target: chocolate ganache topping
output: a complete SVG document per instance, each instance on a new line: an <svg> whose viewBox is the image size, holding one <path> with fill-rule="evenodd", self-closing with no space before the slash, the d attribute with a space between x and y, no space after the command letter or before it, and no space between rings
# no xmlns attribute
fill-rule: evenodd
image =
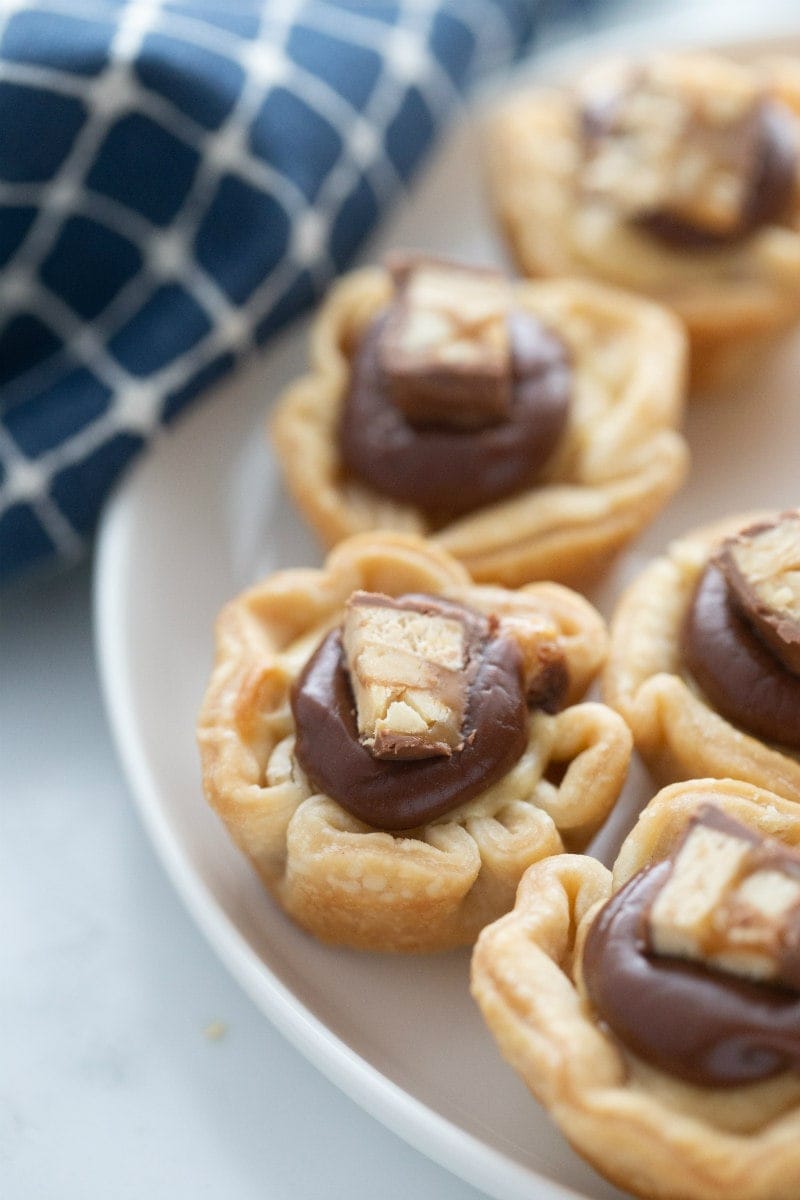
<svg viewBox="0 0 800 1200"><path fill-rule="evenodd" d="M516 642L498 630L496 621L455 602L432 596L410 595L395 599L358 592L351 600L344 627L333 630L322 641L294 685L291 701L296 730L296 757L313 786L369 825L394 832L422 826L475 796L502 777L521 756L528 739L528 712L521 652ZM387 652L379 626L383 611L393 623L413 623L406 644L396 640ZM562 687L543 699L551 712L564 700ZM454 632L461 645L455 658L444 641ZM414 647L413 663L404 647ZM392 686L387 686L387 669L392 673ZM553 664L544 663L550 678ZM423 631L418 618L429 624Z"/></svg>
<svg viewBox="0 0 800 1200"><path fill-rule="evenodd" d="M776 561L786 560L787 548L781 544L785 537L791 537L789 565L797 561L800 544L794 532L797 514L785 514L773 524L761 524L724 543L700 577L682 627L681 648L685 665L717 711L741 728L765 740L800 750L800 674L786 664L795 660L798 631L796 622L776 610L772 616L763 598L766 555L759 543L766 543L766 550ZM740 548L756 547L761 560L751 568L762 582L748 587L741 565L744 560ZM783 595L788 589L773 586L772 595Z"/></svg>
<svg viewBox="0 0 800 1200"><path fill-rule="evenodd" d="M800 1070L800 996L796 981L792 986L737 977L716 966L655 952L649 922L659 897L674 874L674 860L666 859L639 872L607 902L594 919L583 948L582 973L585 991L601 1022L635 1055L668 1074L702 1087L731 1087L761 1081L786 1070ZM704 821L706 828L729 834L732 841L761 841L737 823L706 807ZM793 852L770 847L764 856L773 876L782 867L797 877L800 861ZM783 964L797 982L798 948L793 940ZM705 873L714 876L713 864Z"/></svg>
<svg viewBox="0 0 800 1200"><path fill-rule="evenodd" d="M451 265L423 263L396 273L398 292L391 306L367 328L354 354L338 432L341 460L348 471L383 495L417 507L435 519L450 519L531 486L553 453L567 425L571 387L570 359L563 341L528 312L512 305L509 285L487 272L473 272ZM488 294L483 308L480 289Z"/></svg>
<svg viewBox="0 0 800 1200"><path fill-rule="evenodd" d="M597 178L600 192L607 192L619 202L631 222L674 250L711 250L738 242L762 226L786 219L797 188L797 149L796 122L786 106L762 94L733 119L712 101L703 112L705 98L666 92L641 70L615 93L606 92L587 99L579 112L590 180ZM598 168L592 165L604 156Z"/></svg>

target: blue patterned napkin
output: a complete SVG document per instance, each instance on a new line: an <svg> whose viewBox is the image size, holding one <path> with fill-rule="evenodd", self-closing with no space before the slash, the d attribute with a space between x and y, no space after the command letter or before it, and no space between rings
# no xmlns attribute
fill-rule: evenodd
<svg viewBox="0 0 800 1200"><path fill-rule="evenodd" d="M543 0L77 0L0 0L0 579L46 558L74 559L81 553L112 482L157 429L320 294L332 276L346 266L391 200L400 195L441 125L475 77L515 59L529 45ZM580 8L579 0L564 0L551 11Z"/></svg>

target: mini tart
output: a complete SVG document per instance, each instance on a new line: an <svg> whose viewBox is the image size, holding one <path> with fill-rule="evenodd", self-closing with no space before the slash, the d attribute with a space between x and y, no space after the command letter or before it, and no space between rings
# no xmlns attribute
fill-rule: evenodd
<svg viewBox="0 0 800 1200"><path fill-rule="evenodd" d="M532 867L523 878L514 910L483 931L476 945L472 965L472 991L503 1054L556 1121L574 1148L615 1185L641 1196L677 1200L794 1200L800 1190L800 1076L789 1071L743 1087L700 1087L674 1078L636 1058L596 1019L581 986L581 957L585 937L598 909L638 871L666 857L695 811L708 802L748 827L796 848L800 845L800 813L796 805L762 789L732 780L695 780L666 787L648 805L624 843L612 873L590 856L560 855Z"/></svg>
<svg viewBox="0 0 800 1200"><path fill-rule="evenodd" d="M610 558L646 526L683 482L688 466L688 449L677 427L682 419L686 340L678 323L665 310L619 291L577 281L515 284L514 300L562 337L572 357L573 387L568 427L536 485L435 528L420 510L385 497L343 471L337 447L337 433L352 356L362 334L390 300L392 287L388 271L372 268L351 273L333 289L313 328L310 373L291 386L279 400L270 432L289 489L302 512L327 547L354 533L380 528L425 534L465 565L475 579L515 587L537 578L582 585L607 567Z"/></svg>
<svg viewBox="0 0 800 1200"><path fill-rule="evenodd" d="M653 560L623 594L612 617L610 650L603 675L603 700L623 716L633 732L635 745L656 778L663 783L700 776L733 777L770 789L794 801L800 801L800 760L795 752L766 742L734 725L714 709L686 668L681 648L681 631L698 582L715 550L725 538L761 519L768 520L776 514L745 514L699 529L672 543L665 556Z"/></svg>
<svg viewBox="0 0 800 1200"><path fill-rule="evenodd" d="M584 147L578 93L573 87L540 87L515 95L493 115L486 132L487 166L491 202L518 268L527 276L582 276L633 289L671 307L684 321L690 334L693 383L711 386L750 360L756 343L765 342L800 316L800 185L795 188L795 199L780 222L762 224L746 237L714 248L676 248L659 240L633 222L589 202L583 187ZM746 66L712 55L663 55L672 70L704 73L714 79L717 96L738 85L741 71L750 71L766 97L777 100L796 126L796 142L800 144L800 62L787 58L760 59ZM608 71L631 65L610 63Z"/></svg>
<svg viewBox="0 0 800 1200"><path fill-rule="evenodd" d="M607 641L602 619L583 598L554 583L539 583L514 592L474 585L463 567L440 549L407 534L359 535L338 546L321 569L282 570L242 594L223 608L216 626L216 661L199 718L198 733L205 795L279 903L298 923L324 941L377 950L432 951L472 943L481 927L511 907L518 882L527 865L569 847L582 848L613 806L626 775L631 745L630 732L616 713L597 703L575 704L602 663ZM395 596L416 592L447 598L513 622L547 619L555 624L570 678L566 707L554 715L531 712L527 746L511 771L484 792L429 824L399 835L377 830L355 818L327 796L314 793L295 757L290 689L324 635L341 623L345 602L358 589Z"/></svg>

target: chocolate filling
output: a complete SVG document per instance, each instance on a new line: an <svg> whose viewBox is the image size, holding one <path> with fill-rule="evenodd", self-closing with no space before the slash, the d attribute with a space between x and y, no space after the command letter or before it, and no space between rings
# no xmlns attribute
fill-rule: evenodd
<svg viewBox="0 0 800 1200"><path fill-rule="evenodd" d="M291 702L296 731L296 756L312 785L362 821L377 828L394 831L420 827L479 794L505 774L521 756L527 743L528 726L521 653L511 637L490 636L490 622L484 618L485 638L475 659L464 723L464 746L447 757L400 761L377 760L359 741L353 697L339 629L328 634L310 659L292 689Z"/></svg>
<svg viewBox="0 0 800 1200"><path fill-rule="evenodd" d="M682 628L681 647L685 664L716 710L736 725L765 740L800 750L800 677L783 666L731 600L729 589L719 568L712 561L701 575Z"/></svg>
<svg viewBox="0 0 800 1200"><path fill-rule="evenodd" d="M785 217L795 194L797 165L793 121L789 112L777 104L764 100L755 111L757 144L747 193L737 225L725 233L704 227L668 209L659 209L640 214L634 223L658 240L675 249L711 250L739 241L763 225L776 222ZM605 97L595 105L587 105L581 113L581 127L588 143L607 135L613 130L619 101Z"/></svg>
<svg viewBox="0 0 800 1200"><path fill-rule="evenodd" d="M410 423L392 402L383 381L380 358L380 338L386 316L377 318L366 332L354 356L339 429L339 448L344 467L382 494L444 519L476 509L532 484L554 451L567 423L572 374L565 345L530 314L518 310L509 315L513 368L511 418L476 430Z"/></svg>
<svg viewBox="0 0 800 1200"><path fill-rule="evenodd" d="M670 859L640 872L612 897L598 913L588 933L583 954L583 976L586 993L599 1018L622 1043L637 1056L666 1073L704 1087L730 1087L763 1080L786 1070L800 1068L800 995L787 989L737 979L694 964L649 953L645 924L650 905L672 869Z"/></svg>
<svg viewBox="0 0 800 1200"><path fill-rule="evenodd" d="M726 581L732 603L775 656L779 663L789 671L800 675L800 620L791 611L791 601L786 608L786 597L771 586L769 579L763 577L763 568L758 565L759 546L763 548L781 530L789 541L800 537L800 513L788 510L775 520L759 522L743 530L736 536L725 540L714 558ZM783 557L787 547L784 543L783 552L773 545L772 551L776 556L776 567L788 572L792 565ZM743 563L749 556L752 561L753 578Z"/></svg>

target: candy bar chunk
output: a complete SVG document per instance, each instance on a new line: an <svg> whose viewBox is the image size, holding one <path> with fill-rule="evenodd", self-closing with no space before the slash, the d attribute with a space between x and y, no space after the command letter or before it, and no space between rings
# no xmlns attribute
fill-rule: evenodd
<svg viewBox="0 0 800 1200"><path fill-rule="evenodd" d="M355 592L346 606L343 642L355 702L359 739L377 759L416 759L450 755L464 744L462 729L469 691L466 669L475 643L475 622L466 611L426 598L393 598L377 593Z"/></svg>
<svg viewBox="0 0 800 1200"><path fill-rule="evenodd" d="M668 60L656 61L622 86L614 103L601 95L600 116L588 125L596 135L590 139L588 160L584 172L584 185L591 194L605 198L629 216L665 210L713 234L725 237L740 226L759 160L761 128L758 90L748 71L727 62L721 69L705 58L694 65L685 59L677 69Z"/></svg>
<svg viewBox="0 0 800 1200"><path fill-rule="evenodd" d="M498 423L510 416L512 391L512 358L508 326L512 290L506 278L492 271L472 269L451 263L420 259L395 261L391 268L397 292L381 338L381 366L389 397L412 424L438 424L454 428L478 428Z"/></svg>
<svg viewBox="0 0 800 1200"><path fill-rule="evenodd" d="M499 623L500 632L512 638L516 643L521 653L526 700L530 708L538 708L546 712L555 713L562 708L567 696L570 681L567 660L560 642L559 630L553 621L545 617L537 618L529 612L519 616L512 612L502 614Z"/></svg>
<svg viewBox="0 0 800 1200"><path fill-rule="evenodd" d="M792 672L800 674L800 512L790 511L782 514L773 522L754 525L724 543L715 560L724 575L734 602L781 663Z"/></svg>
<svg viewBox="0 0 800 1200"><path fill-rule="evenodd" d="M771 839L764 839L711 806L704 807L691 822L673 858L672 872L653 902L648 915L649 945L654 954L680 958L740 977L800 989L800 855Z"/></svg>

